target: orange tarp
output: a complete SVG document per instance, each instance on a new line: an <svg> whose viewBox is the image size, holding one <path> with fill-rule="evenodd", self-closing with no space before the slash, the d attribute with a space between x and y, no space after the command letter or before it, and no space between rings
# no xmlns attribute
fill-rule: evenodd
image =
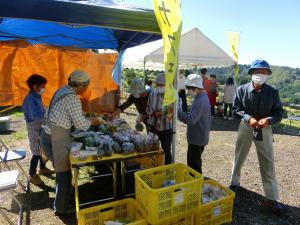
<svg viewBox="0 0 300 225"><path fill-rule="evenodd" d="M56 90L67 83L67 78L72 71L78 69L87 72L90 76L91 80L91 84L87 92L83 98L83 105L85 109L98 112L110 112L114 110L116 102L116 94L118 87L112 79L112 72L115 61L118 54L112 53L97 54L90 50L84 50L72 48L53 47L44 45L32 45L22 41L14 41L12 42L0 42L0 106L13 105L21 105L28 91L26 81L31 74L36 73L44 76L47 80L46 92L43 96L43 103L47 106Z"/></svg>

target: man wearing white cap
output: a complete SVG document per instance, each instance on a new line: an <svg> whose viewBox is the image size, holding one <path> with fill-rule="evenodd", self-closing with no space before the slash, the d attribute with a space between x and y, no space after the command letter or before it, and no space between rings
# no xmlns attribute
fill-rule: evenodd
<svg viewBox="0 0 300 225"><path fill-rule="evenodd" d="M56 193L54 203L54 208L57 215L69 214L75 211L69 208L69 204L71 187L71 175L69 157L70 146L72 141L70 137L71 127L75 127L76 129L85 131L92 125L98 125L100 124L98 120L93 118L89 120L85 118L83 114L81 101L77 95L83 94L87 89L90 82L89 76L84 71L76 70L71 73L68 79L68 85L65 86L57 90L51 100L46 117L40 137L42 146L49 158L53 162L56 174Z"/></svg>
<svg viewBox="0 0 300 225"><path fill-rule="evenodd" d="M193 101L191 107L190 112L183 112L180 104L178 110L178 119L187 125L187 139L188 145L187 160L188 166L201 173L202 173L202 161L201 157L204 150L205 145L207 145L209 140L210 122L211 113L210 110L210 105L206 90L203 87L203 82L201 76L197 74L190 74L187 78L185 82L185 86L188 90L189 95L193 96Z"/></svg>

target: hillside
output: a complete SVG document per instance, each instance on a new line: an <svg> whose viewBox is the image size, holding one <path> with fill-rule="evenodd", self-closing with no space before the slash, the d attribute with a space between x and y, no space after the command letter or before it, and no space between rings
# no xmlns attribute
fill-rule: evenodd
<svg viewBox="0 0 300 225"><path fill-rule="evenodd" d="M300 68L295 68L276 66L271 67L273 73L271 77L267 83L274 85L279 91L282 102L288 104L292 103L296 104L300 104ZM226 77L232 76L234 71L232 67L228 67L224 68L212 68L208 69L208 72L217 75L217 78L220 84L224 84ZM240 71L239 78L238 80L239 84L243 84L249 82L251 78L247 73L251 65L239 65Z"/></svg>
<svg viewBox="0 0 300 225"><path fill-rule="evenodd" d="M300 104L300 68L295 68L276 66L272 66L271 68L273 72L271 77L268 81L268 83L274 85L279 91L282 102L286 104ZM217 79L222 86L225 82L226 78L229 76L234 76L234 67L225 67L223 68L208 68L208 73L217 75ZM128 86L128 81L135 77L144 77L144 74L142 70L137 70L125 68L123 71L123 87L126 89ZM239 65L239 73L238 84L244 84L250 81L251 77L247 73L251 65ZM154 81L155 75L159 71L154 71L146 70L147 77ZM193 72L186 69L185 74L187 75ZM193 71L200 71L196 67Z"/></svg>

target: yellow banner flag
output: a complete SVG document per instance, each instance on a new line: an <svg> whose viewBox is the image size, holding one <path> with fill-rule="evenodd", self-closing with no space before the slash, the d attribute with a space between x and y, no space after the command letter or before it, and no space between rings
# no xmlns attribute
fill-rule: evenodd
<svg viewBox="0 0 300 225"><path fill-rule="evenodd" d="M230 46L235 62L235 72L237 78L239 70L238 63L239 47L240 37L240 33L238 32L230 32L228 33L229 37L229 42Z"/></svg>
<svg viewBox="0 0 300 225"><path fill-rule="evenodd" d="M165 76L166 80L165 91L164 95L163 106L167 106L176 101L176 91L173 85L174 77L175 77L178 63L178 52L181 34L182 25L181 4L181 0L153 0L154 9L157 20L162 34L164 49L164 54Z"/></svg>

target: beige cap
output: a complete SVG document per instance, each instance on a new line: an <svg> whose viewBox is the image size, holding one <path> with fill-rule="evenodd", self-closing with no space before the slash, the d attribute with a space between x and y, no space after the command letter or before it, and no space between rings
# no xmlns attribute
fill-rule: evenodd
<svg viewBox="0 0 300 225"><path fill-rule="evenodd" d="M89 83L90 79L88 74L83 71L79 70L76 70L72 72L69 77L69 81L75 83L82 84Z"/></svg>

